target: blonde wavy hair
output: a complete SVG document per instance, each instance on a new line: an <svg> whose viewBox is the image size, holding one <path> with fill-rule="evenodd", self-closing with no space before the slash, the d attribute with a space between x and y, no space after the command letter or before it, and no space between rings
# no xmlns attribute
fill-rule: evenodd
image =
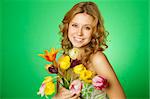
<svg viewBox="0 0 150 99"><path fill-rule="evenodd" d="M93 29L92 38L90 42L85 46L85 54L82 59L83 60L81 60L84 65L86 65L87 64L89 60L89 56L92 54L97 52L98 51L104 51L108 46L106 44L106 38L108 34L109 33L105 30L104 25L103 19L98 8L96 4L92 2L81 2L79 3L78 3L71 8L72 9L68 11L65 16L63 20L62 19L62 24L59 25L60 29L60 33L62 34L62 42L61 40L62 49L64 50L64 54L68 54L68 51L73 48L73 46L70 41L68 37L68 29L70 21L74 18L75 15L81 13L85 13L93 17L94 19L94 25Z"/></svg>

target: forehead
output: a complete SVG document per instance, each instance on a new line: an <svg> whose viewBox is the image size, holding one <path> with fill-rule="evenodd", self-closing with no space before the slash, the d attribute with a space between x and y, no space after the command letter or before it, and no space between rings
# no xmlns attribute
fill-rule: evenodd
<svg viewBox="0 0 150 99"><path fill-rule="evenodd" d="M71 23L76 23L83 24L87 24L92 25L93 21L94 21L93 17L85 13L78 13L80 14L76 14L71 21Z"/></svg>

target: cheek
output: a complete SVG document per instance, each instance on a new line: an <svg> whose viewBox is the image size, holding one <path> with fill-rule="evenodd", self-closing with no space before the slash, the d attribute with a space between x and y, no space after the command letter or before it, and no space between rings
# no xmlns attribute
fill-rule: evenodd
<svg viewBox="0 0 150 99"><path fill-rule="evenodd" d="M86 38L91 38L92 36L92 32L90 31L91 32L86 32L85 35Z"/></svg>
<svg viewBox="0 0 150 99"><path fill-rule="evenodd" d="M67 32L72 33L76 33L76 29L74 28L69 28L69 31Z"/></svg>
<svg viewBox="0 0 150 99"><path fill-rule="evenodd" d="M76 29L72 28L69 28L68 31L68 36L70 37L76 34Z"/></svg>
<svg viewBox="0 0 150 99"><path fill-rule="evenodd" d="M68 38L71 39L72 38L74 33L72 29L70 29L72 28L68 29Z"/></svg>

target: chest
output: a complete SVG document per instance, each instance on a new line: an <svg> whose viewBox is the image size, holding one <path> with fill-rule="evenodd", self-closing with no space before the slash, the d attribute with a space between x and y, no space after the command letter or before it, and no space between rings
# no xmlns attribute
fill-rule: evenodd
<svg viewBox="0 0 150 99"><path fill-rule="evenodd" d="M94 74L95 76L97 74L95 69L94 68L93 64L92 63L88 63L86 67L88 71L89 70L92 71Z"/></svg>

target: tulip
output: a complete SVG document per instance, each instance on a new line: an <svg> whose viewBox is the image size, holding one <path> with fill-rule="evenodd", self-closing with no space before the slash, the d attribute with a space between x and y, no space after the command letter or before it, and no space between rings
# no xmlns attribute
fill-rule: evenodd
<svg viewBox="0 0 150 99"><path fill-rule="evenodd" d="M80 64L76 66L73 68L73 70L76 74L80 74L82 72L80 71L86 70L86 69L83 64Z"/></svg>
<svg viewBox="0 0 150 99"><path fill-rule="evenodd" d="M82 82L79 80L74 80L70 85L69 87L70 91L74 94L79 94L81 92L82 88Z"/></svg>
<svg viewBox="0 0 150 99"><path fill-rule="evenodd" d="M54 79L50 76L46 76L48 77L45 77L44 82L43 80L42 84L45 83L52 82L53 80Z"/></svg>
<svg viewBox="0 0 150 99"><path fill-rule="evenodd" d="M81 61L77 59L76 59L71 62L71 66L70 67L72 68L82 63L81 62Z"/></svg>
<svg viewBox="0 0 150 99"><path fill-rule="evenodd" d="M57 74L58 73L58 69L54 66L52 64L48 64L47 66L46 64L46 70L47 68L48 72Z"/></svg>
<svg viewBox="0 0 150 99"><path fill-rule="evenodd" d="M48 50L45 50L45 54L39 54L39 56L43 57L45 59L50 62L51 62L55 61L56 57L56 53L57 54L59 50L55 50L53 47L50 51L49 53Z"/></svg>
<svg viewBox="0 0 150 99"><path fill-rule="evenodd" d="M46 76L48 77L45 77L44 81L43 81L38 93L37 94L42 96L42 98L45 94L45 96L50 95L52 95L55 91L55 84L53 82L53 78L50 76Z"/></svg>
<svg viewBox="0 0 150 99"><path fill-rule="evenodd" d="M87 83L91 83L92 82L92 78L93 74L92 71L88 70L85 70L81 71L80 75L80 79L86 82Z"/></svg>
<svg viewBox="0 0 150 99"><path fill-rule="evenodd" d="M44 93L46 95L52 95L55 91L55 84L53 82L49 82L45 84L45 88Z"/></svg>
<svg viewBox="0 0 150 99"><path fill-rule="evenodd" d="M41 95L42 98L44 95L45 84L42 84L40 88L38 93L36 94Z"/></svg>
<svg viewBox="0 0 150 99"><path fill-rule="evenodd" d="M71 63L70 62L70 57L66 55L67 56L63 56L58 59L58 63L61 69L66 70L69 68Z"/></svg>
<svg viewBox="0 0 150 99"><path fill-rule="evenodd" d="M68 56L65 56L61 57L58 61L58 63L61 69L66 70L69 68L71 63L70 62L70 57Z"/></svg>
<svg viewBox="0 0 150 99"><path fill-rule="evenodd" d="M108 85L108 83L106 79L100 76L96 76L92 79L92 83L95 88L95 89L100 90L101 90L107 87Z"/></svg>

